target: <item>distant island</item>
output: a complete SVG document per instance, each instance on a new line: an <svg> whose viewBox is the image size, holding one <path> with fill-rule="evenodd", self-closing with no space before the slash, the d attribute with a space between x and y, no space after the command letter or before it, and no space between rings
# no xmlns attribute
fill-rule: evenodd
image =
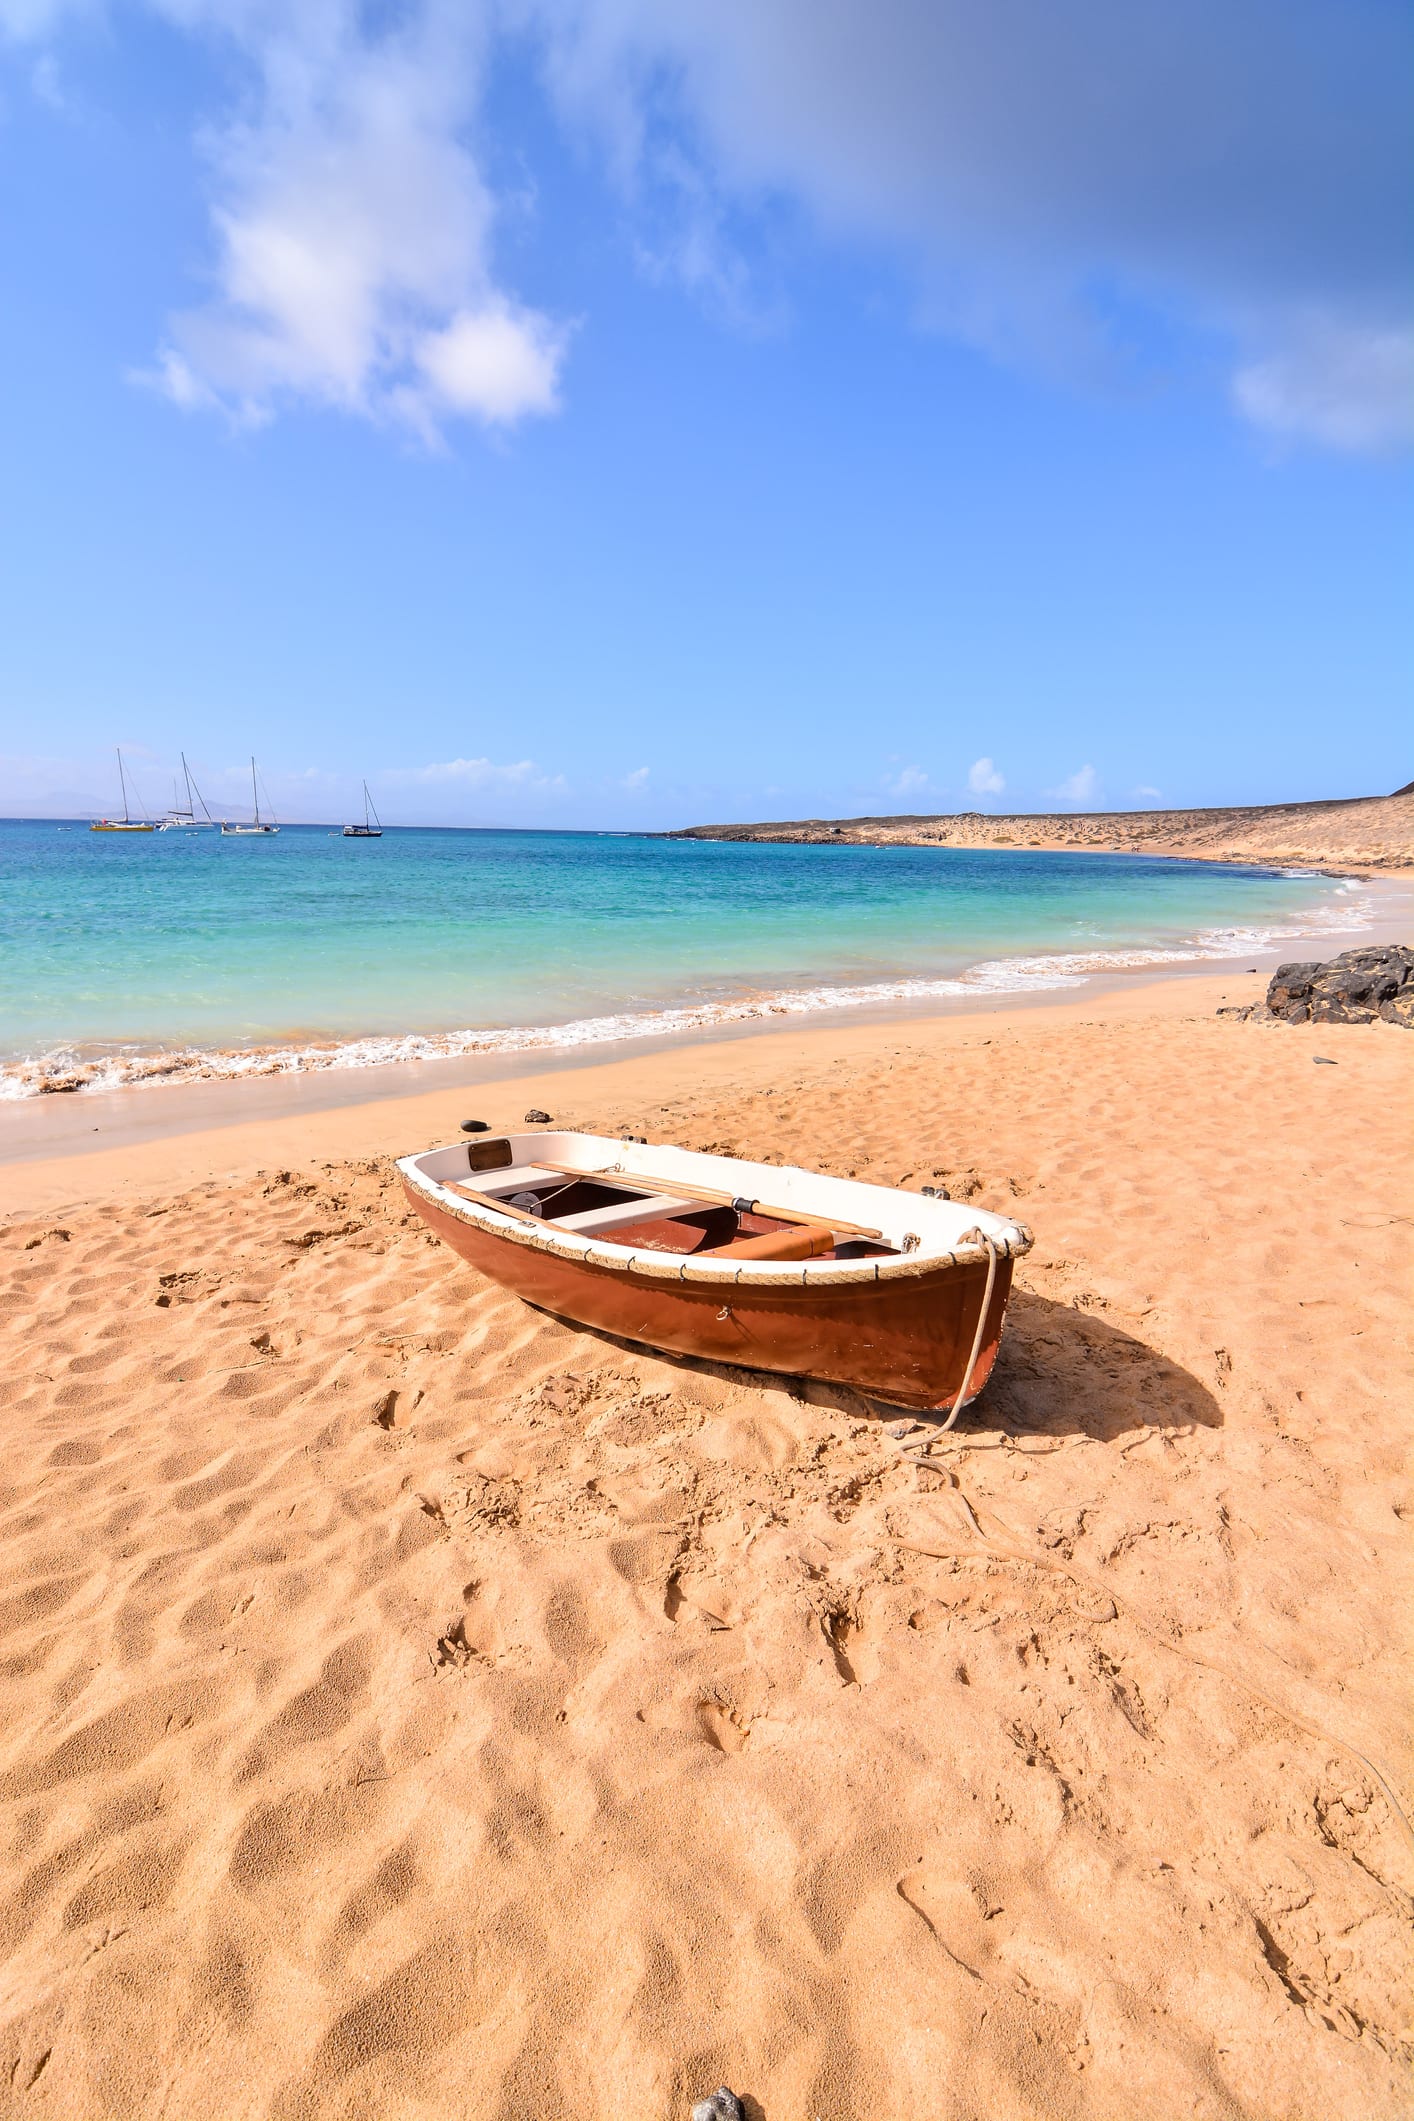
<svg viewBox="0 0 1414 2121"><path fill-rule="evenodd" d="M1080 813L995 815L976 812L694 826L662 836L674 838L803 844L938 845L978 849L995 848L1128 852L1216 861L1291 864L1339 872L1414 870L1414 781L1389 795L1254 807Z"/></svg>

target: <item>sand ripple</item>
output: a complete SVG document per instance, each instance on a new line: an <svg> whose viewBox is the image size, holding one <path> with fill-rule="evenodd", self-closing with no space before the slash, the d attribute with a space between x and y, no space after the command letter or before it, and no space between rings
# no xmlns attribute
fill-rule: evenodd
<svg viewBox="0 0 1414 2121"><path fill-rule="evenodd" d="M658 1133L829 1162L1023 1211L1042 1231L996 1380L943 1473L915 1468L878 1418L849 1396L661 1360L562 1326L481 1283L408 1219L382 1163L296 1168L8 1229L0 1240L5 1457L0 1479L0 1888L8 1962L0 2010L0 2103L27 2116L675 2116L725 2080L771 2121L801 2117L1402 2115L1412 1860L1391 1809L1344 1740L1399 1771L1398 1472L1399 1186L1370 1155L1393 1121L1391 1040L1323 1030L1366 1091L1338 1122L1328 1073L1255 1027L1077 1027L931 1052L895 1034L873 1070L809 1069L775 1089L607 1115ZM1361 1168L1360 1222L1326 1242ZM1307 1160L1322 1097L1327 1151Z"/></svg>

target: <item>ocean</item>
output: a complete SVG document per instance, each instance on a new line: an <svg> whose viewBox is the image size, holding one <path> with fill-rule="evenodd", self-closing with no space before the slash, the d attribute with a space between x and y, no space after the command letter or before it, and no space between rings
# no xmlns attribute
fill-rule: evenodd
<svg viewBox="0 0 1414 2121"><path fill-rule="evenodd" d="M223 839L211 831L109 837L60 821L0 821L0 1096L19 1098L74 1080L100 1087L369 1064L442 1055L585 1045L767 1015L1078 986L1094 971L1237 956L1293 936L1359 928L1366 898L1357 884L1310 873L1085 853L733 844L596 833L389 829L381 840L348 841L325 827L286 827L273 839Z"/></svg>

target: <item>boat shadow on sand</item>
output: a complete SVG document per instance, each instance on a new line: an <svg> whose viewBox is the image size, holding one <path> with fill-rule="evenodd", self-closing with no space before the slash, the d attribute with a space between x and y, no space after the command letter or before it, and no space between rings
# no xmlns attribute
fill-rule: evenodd
<svg viewBox="0 0 1414 2121"><path fill-rule="evenodd" d="M1012 1295L998 1360L986 1387L961 1418L958 1429L979 1428L1015 1435L1088 1436L1104 1444L1147 1431L1221 1427L1224 1414L1215 1396L1189 1371L1152 1346L1117 1327L1095 1311L1016 1288ZM795 1387L812 1400L889 1419L904 1418L926 1424L932 1417L863 1397L856 1390L654 1349L658 1358L690 1373L763 1388ZM588 1325L571 1328L617 1351L641 1355L644 1346Z"/></svg>
<svg viewBox="0 0 1414 2121"><path fill-rule="evenodd" d="M1105 1444L1142 1431L1221 1427L1225 1418L1218 1399L1195 1375L1153 1346L1118 1327L1095 1310L1058 1302L1021 1288L1013 1292L998 1360L984 1393L962 1419L1015 1434L1086 1435Z"/></svg>

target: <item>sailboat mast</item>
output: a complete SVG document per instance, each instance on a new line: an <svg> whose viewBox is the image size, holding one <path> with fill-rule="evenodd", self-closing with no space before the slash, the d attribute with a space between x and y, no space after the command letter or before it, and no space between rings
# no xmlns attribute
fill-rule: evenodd
<svg viewBox="0 0 1414 2121"><path fill-rule="evenodd" d="M180 754L186 788L187 800L187 812L194 823L194 808L190 775L184 752Z"/></svg>
<svg viewBox="0 0 1414 2121"><path fill-rule="evenodd" d="M254 823L258 828L260 821L259 816L255 761L253 754L251 760L254 815Z"/></svg>
<svg viewBox="0 0 1414 2121"><path fill-rule="evenodd" d="M129 811L125 777L120 748L115 747L117 756L123 802L123 815L125 823L129 822Z"/></svg>

